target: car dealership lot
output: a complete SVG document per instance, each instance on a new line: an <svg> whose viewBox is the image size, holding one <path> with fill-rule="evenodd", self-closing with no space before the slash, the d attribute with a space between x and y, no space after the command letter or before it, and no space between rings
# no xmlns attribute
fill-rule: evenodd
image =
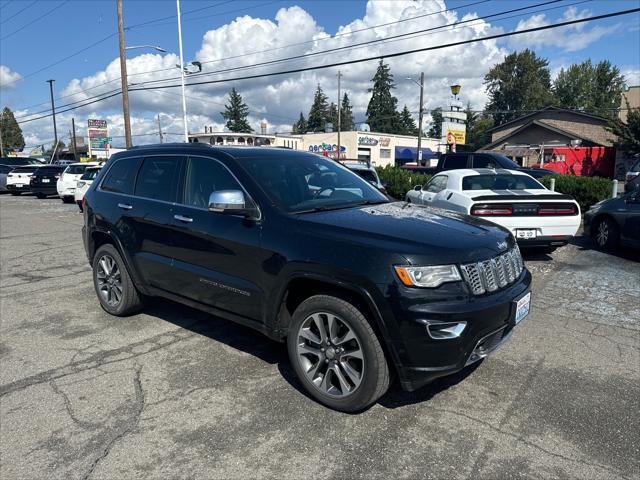
<svg viewBox="0 0 640 480"><path fill-rule="evenodd" d="M508 477L633 478L640 472L640 309L639 254L628 251L620 257L597 252L583 239L550 255L524 255L534 276L532 312L517 329L512 340L477 367L409 394L395 386L371 409L355 416L334 412L305 397L289 365L285 347L243 327L164 300L155 301L141 314L125 319L109 316L99 308L80 236L82 218L75 205L63 205L59 199L39 200L31 196L14 197L0 195L0 476L7 478L160 478L351 477L504 478Z"/></svg>

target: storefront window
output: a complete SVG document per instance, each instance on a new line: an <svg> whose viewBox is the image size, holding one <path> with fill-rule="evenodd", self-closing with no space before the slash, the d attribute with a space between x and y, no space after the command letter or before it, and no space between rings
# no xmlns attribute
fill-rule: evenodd
<svg viewBox="0 0 640 480"><path fill-rule="evenodd" d="M389 149L380 149L380 158L383 159L387 159L391 158L391 150Z"/></svg>

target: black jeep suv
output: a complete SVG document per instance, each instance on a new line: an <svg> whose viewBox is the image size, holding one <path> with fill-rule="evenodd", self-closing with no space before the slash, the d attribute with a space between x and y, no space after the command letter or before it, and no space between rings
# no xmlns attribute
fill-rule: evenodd
<svg viewBox="0 0 640 480"><path fill-rule="evenodd" d="M531 275L523 265L518 247L509 232L494 224L467 216L388 200L381 192L339 163L317 155L283 149L216 147L200 144L169 144L136 148L113 155L85 195L83 238L100 304L109 313L120 316L138 311L147 296L162 296L256 328L272 338L286 342L291 362L302 384L319 402L342 411L359 411L377 400L388 388L392 376L397 375L403 388L409 391L480 360L508 338L513 328L529 311Z"/></svg>

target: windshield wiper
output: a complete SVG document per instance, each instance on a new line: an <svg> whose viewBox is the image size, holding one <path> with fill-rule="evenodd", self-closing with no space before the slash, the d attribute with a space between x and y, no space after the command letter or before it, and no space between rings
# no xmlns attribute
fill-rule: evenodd
<svg viewBox="0 0 640 480"><path fill-rule="evenodd" d="M336 205L324 205L315 207L308 209L298 211L290 212L296 214L312 213L316 212L336 210L367 205L373 205L385 203L388 203L388 201L380 200L382 201L368 200L364 200L364 201L346 204Z"/></svg>

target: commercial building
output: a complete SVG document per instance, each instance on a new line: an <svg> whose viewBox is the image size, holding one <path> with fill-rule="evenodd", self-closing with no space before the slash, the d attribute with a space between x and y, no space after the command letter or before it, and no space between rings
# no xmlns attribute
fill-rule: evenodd
<svg viewBox="0 0 640 480"><path fill-rule="evenodd" d="M214 132L205 126L205 133L194 133L189 135L189 142L208 143L212 145L257 146L275 146L316 153L332 158L365 160L375 166L397 165L416 161L418 140L417 136L396 135L366 131L348 131L340 133L340 153L337 152L338 138L338 132L329 132L298 134L258 134L250 133L244 134L228 132ZM441 140L423 137L421 141L423 160L435 159Z"/></svg>
<svg viewBox="0 0 640 480"><path fill-rule="evenodd" d="M575 148L594 147L612 147L613 135L605 128L609 122L605 118L576 111L554 107L548 107L542 110L521 117L490 129L493 141L479 150L486 151L495 151L506 155L522 166L530 166L540 161L541 149L546 150L555 147L571 147Z"/></svg>
<svg viewBox="0 0 640 480"><path fill-rule="evenodd" d="M627 121L628 110L627 109L627 101L629 105L629 108L634 109L640 108L640 85L628 87L622 94L621 100L620 111L619 116L622 121L626 123Z"/></svg>

